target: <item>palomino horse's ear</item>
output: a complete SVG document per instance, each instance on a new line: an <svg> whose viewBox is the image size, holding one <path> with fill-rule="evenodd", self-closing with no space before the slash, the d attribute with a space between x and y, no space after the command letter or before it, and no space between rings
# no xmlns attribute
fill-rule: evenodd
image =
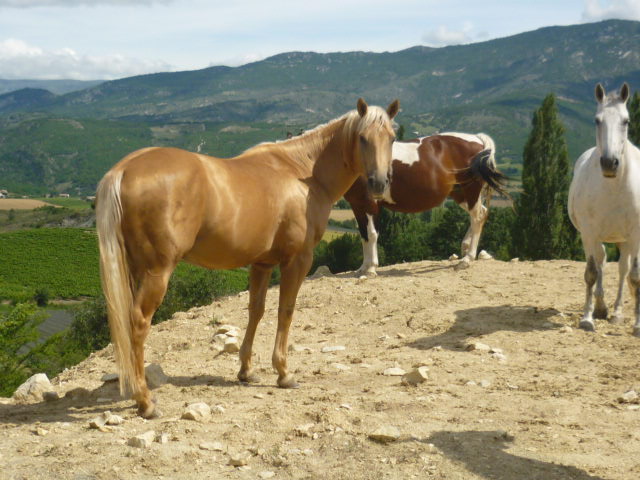
<svg viewBox="0 0 640 480"><path fill-rule="evenodd" d="M357 110L359 114L361 117L365 115L368 109L368 106L366 102L363 98L359 98L357 102Z"/></svg>
<svg viewBox="0 0 640 480"><path fill-rule="evenodd" d="M598 103L602 103L604 99L605 95L605 91L603 86L599 83L598 83L595 88L595 97L598 102Z"/></svg>
<svg viewBox="0 0 640 480"><path fill-rule="evenodd" d="M629 98L630 94L630 90L629 85L625 82L624 82L620 90L620 94L619 94L622 101L626 103Z"/></svg>
<svg viewBox="0 0 640 480"><path fill-rule="evenodd" d="M390 119L393 119L397 114L399 110L400 104L398 99L396 99L388 106L387 111L387 113Z"/></svg>

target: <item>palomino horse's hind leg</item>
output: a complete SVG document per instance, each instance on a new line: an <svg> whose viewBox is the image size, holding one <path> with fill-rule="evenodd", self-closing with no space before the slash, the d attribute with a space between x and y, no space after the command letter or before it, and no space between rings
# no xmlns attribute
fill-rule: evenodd
<svg viewBox="0 0 640 480"><path fill-rule="evenodd" d="M583 317L580 322L579 327L585 330L594 331L595 327L594 318L607 318L607 309L604 300L604 292L602 284L603 278L603 268L606 257L605 254L604 246L600 244L596 244L590 248L584 248L587 256L587 263L584 276L586 287L586 297ZM593 300L594 294L594 284L595 286L595 309Z"/></svg>
<svg viewBox="0 0 640 480"><path fill-rule="evenodd" d="M637 253L633 259L633 264L629 276L629 282L634 299L634 322L633 335L640 338L640 267Z"/></svg>
<svg viewBox="0 0 640 480"><path fill-rule="evenodd" d="M312 262L313 257L312 250L311 249L296 256L287 266L281 265L281 276L277 331L272 360L273 367L278 371L278 386L282 388L297 388L298 385L293 376L288 372L287 359L288 334L294 311L297 297L299 289L305 276L308 272Z"/></svg>
<svg viewBox="0 0 640 480"><path fill-rule="evenodd" d="M264 314L265 306L265 299L272 270L272 267L265 267L257 265L252 265L250 273L249 316L249 321L243 342L239 354L241 363L241 367L238 375L238 379L243 382L255 383L261 381L258 377L252 373L251 363L252 349L253 344L257 327Z"/></svg>
<svg viewBox="0 0 640 480"><path fill-rule="evenodd" d="M166 291L171 271L157 275L145 274L135 294L134 304L132 312L132 348L135 361L135 383L133 397L138 406L138 414L144 418L152 418L160 416L160 412L156 409L146 382L144 366L144 343L150 329L151 321L153 315L162 301Z"/></svg>
<svg viewBox="0 0 640 480"><path fill-rule="evenodd" d="M617 245L620 252L620 257L618 262L619 272L619 277L618 290L614 306L614 312L609 321L615 324L622 323L624 319L623 310L623 298L625 279L628 279L628 276L631 265L631 258L630 249L628 243L619 243ZM633 287L629 281L630 288L633 292Z"/></svg>

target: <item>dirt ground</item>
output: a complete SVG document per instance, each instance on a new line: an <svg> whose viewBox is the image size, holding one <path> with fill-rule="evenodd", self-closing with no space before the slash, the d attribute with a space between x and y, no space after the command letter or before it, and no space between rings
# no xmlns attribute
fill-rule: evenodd
<svg viewBox="0 0 640 480"><path fill-rule="evenodd" d="M45 206L54 206L54 205L44 202L38 200L30 199L20 199L2 198L0 201L0 210L9 210L13 209L18 210L29 210Z"/></svg>
<svg viewBox="0 0 640 480"><path fill-rule="evenodd" d="M423 262L382 268L378 277L365 280L346 274L305 280L301 290L290 339L289 365L302 386L296 390L275 388L276 377L270 365L277 310L277 287L269 291L265 318L259 328L253 355L263 382L248 386L237 383L238 354L219 354L212 349L216 322L246 327L248 297L246 293L175 315L173 319L154 328L146 344L147 361L161 363L169 382L153 390L164 416L148 421L137 417L131 401L118 398L115 383L102 383L101 376L115 371L110 346L52 381L60 396L80 386L87 390L52 402L27 405L0 404L0 479L317 479L360 479L633 480L640 478L640 410L637 401L623 402L618 399L632 388L640 393L639 340L631 335L631 319L618 326L599 320L595 334L576 329L584 299L583 263L563 261L503 262L489 260L473 263L469 269L454 271L452 262ZM402 377L383 374L395 366L409 372L418 365L428 367L428 380L416 386L402 385ZM205 402L215 411L203 422L180 419L186 404ZM90 420L107 410L124 418L124 424L99 430L89 428ZM127 445L130 438L151 430L162 440L142 449ZM605 284L610 305L615 293L617 267L609 264ZM398 429L396 440L383 444L371 437L381 427ZM494 350L468 350L465 346L478 341ZM343 350L321 352L324 347L344 346ZM624 313L632 315L633 306L627 299Z"/></svg>

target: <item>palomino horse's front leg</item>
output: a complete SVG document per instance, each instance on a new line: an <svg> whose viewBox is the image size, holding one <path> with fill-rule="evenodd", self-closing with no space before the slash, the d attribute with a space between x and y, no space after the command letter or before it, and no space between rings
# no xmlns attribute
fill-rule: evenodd
<svg viewBox="0 0 640 480"><path fill-rule="evenodd" d="M594 248L584 248L587 253L587 264L584 276L586 285L586 298L583 317L578 327L588 331L595 331L595 327L594 318L601 319L606 319L608 315L607 308L604 300L603 277L603 270L606 257L604 246L598 243ZM594 295L593 290L595 284L595 307L593 300Z"/></svg>
<svg viewBox="0 0 640 480"><path fill-rule="evenodd" d="M304 278L308 272L312 262L313 257L312 250L310 249L291 260L288 265L281 265L281 276L277 331L272 360L273 367L278 371L278 386L282 388L296 388L299 386L292 375L288 372L287 361L288 334L294 311L298 292Z"/></svg>
<svg viewBox="0 0 640 480"><path fill-rule="evenodd" d="M252 265L250 271L249 314L249 321L245 335L239 354L241 363L241 367L237 377L240 381L253 383L261 381L252 371L252 348L257 327L264 314L265 306L265 300L271 274L273 267L269 266Z"/></svg>
<svg viewBox="0 0 640 480"><path fill-rule="evenodd" d="M640 338L640 267L638 254L636 253L633 259L633 264L629 276L629 284L635 301L634 304L634 322L633 335Z"/></svg>

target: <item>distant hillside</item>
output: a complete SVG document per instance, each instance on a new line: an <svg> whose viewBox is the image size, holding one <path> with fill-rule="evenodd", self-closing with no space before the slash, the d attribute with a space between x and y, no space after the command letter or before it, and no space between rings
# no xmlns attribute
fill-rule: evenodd
<svg viewBox="0 0 640 480"><path fill-rule="evenodd" d="M0 79L0 94L2 94L27 88L31 88L47 90L54 94L60 95L79 90L92 87L101 84L103 80L84 81L67 79L59 80L30 80L24 79L16 80Z"/></svg>
<svg viewBox="0 0 640 480"><path fill-rule="evenodd" d="M484 131L496 138L499 163L517 174L533 110L538 107L544 96L553 91L558 97L572 158L593 143L592 115L594 110L593 87L600 80L608 89L617 88L625 79L635 88L640 87L640 22L612 20L598 23L564 27L551 27L488 42L441 48L415 47L392 53L353 52L321 54L309 52L285 53L239 67L213 67L201 70L138 76L104 83L83 90L55 96L29 90L0 96L0 176L4 173L11 183L54 187L64 180L84 190L121 156L119 148L111 148L114 139L83 132L80 147L72 137L59 143L48 134L41 138L33 122L35 118L69 126L75 121L111 126L120 125L114 146L132 147L151 140L153 144L169 144L195 149L204 142L204 152L221 155L238 153L261 135L236 137L237 149L213 141L221 128L232 123L251 129L256 121L273 127L259 140L281 138L282 130L307 128L337 116L354 107L359 95L371 103L385 105L394 98L400 98L403 110L396 120L405 126L408 135L432 133L439 130ZM108 145L109 156L94 157L92 142ZM76 158L86 162L78 171L93 171L81 181L74 173ZM48 180L38 181L37 169L51 174ZM14 137L35 128L35 135L24 135L22 144ZM48 144L64 143L63 153ZM178 133L163 137L164 130ZM225 140L235 138L230 131Z"/></svg>

